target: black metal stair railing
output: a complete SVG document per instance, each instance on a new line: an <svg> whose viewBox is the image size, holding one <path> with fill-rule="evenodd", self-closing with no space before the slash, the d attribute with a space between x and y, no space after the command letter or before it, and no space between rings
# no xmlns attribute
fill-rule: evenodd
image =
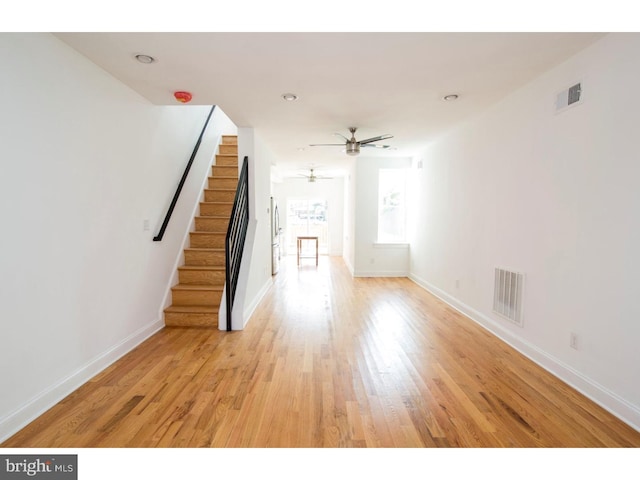
<svg viewBox="0 0 640 480"><path fill-rule="evenodd" d="M249 221L249 193L248 170L248 157L245 156L239 177L238 184L225 241L226 271L226 330L231 332L232 326L232 311L238 280L241 262Z"/></svg>
<svg viewBox="0 0 640 480"><path fill-rule="evenodd" d="M216 106L213 105L208 115L202 130L189 160L184 171L173 198L165 217L159 232L153 239L153 241L161 241L173 212L187 177L198 151L207 126Z"/></svg>

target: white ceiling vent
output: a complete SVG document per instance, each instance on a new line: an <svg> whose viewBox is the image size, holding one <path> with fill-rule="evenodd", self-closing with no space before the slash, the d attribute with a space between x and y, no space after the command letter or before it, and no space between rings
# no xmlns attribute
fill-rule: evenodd
<svg viewBox="0 0 640 480"><path fill-rule="evenodd" d="M556 112L563 111L568 108L582 103L583 94L582 81L571 86L557 94L556 99Z"/></svg>
<svg viewBox="0 0 640 480"><path fill-rule="evenodd" d="M493 311L520 326L523 326L523 319L522 302L524 283L524 274L499 268L495 268Z"/></svg>

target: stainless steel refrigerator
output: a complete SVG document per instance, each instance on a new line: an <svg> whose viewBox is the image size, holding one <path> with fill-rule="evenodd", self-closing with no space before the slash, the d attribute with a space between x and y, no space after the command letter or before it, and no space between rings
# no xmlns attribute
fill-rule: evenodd
<svg viewBox="0 0 640 480"><path fill-rule="evenodd" d="M280 250L280 244L281 232L279 214L278 205L275 198L271 197L270 209L271 219L271 236L272 258L272 276L278 273L281 255Z"/></svg>

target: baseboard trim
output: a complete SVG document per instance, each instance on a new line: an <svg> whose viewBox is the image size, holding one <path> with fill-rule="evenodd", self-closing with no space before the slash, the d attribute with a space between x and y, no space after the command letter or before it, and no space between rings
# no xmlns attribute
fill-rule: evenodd
<svg viewBox="0 0 640 480"><path fill-rule="evenodd" d="M88 381L164 327L163 320L156 320L141 328L108 350L99 355L85 365L40 393L30 400L26 404L0 420L0 443L5 441Z"/></svg>
<svg viewBox="0 0 640 480"><path fill-rule="evenodd" d="M354 269L347 257L343 255L342 258L351 276L354 276Z"/></svg>
<svg viewBox="0 0 640 480"><path fill-rule="evenodd" d="M634 405L575 369L520 337L507 330L494 320L464 303L423 279L413 274L409 274L408 278L496 336L537 364L584 395L591 400L636 430L640 432L640 408Z"/></svg>
<svg viewBox="0 0 640 480"><path fill-rule="evenodd" d="M257 307L273 284L273 279L269 278L263 285L260 290L249 305L245 309L243 313L243 329L245 328L251 318Z"/></svg>

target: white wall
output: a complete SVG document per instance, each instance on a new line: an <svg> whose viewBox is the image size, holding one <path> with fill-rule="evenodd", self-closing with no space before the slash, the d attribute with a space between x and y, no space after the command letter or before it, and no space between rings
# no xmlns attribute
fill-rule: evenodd
<svg viewBox="0 0 640 480"><path fill-rule="evenodd" d="M638 117L640 98L635 92L640 81L640 34L611 34L516 92L479 117L444 136L423 152L424 169L416 171L415 193L420 207L413 224L411 266L412 279L427 287L638 428L640 424L640 360L637 343L640 338L640 304L637 299L640 282L640 202L638 144ZM492 314L493 270L497 265L525 272L524 327L518 327ZM584 103L555 115L554 104L557 92L581 80ZM570 331L578 334L578 350L569 347Z"/></svg>
<svg viewBox="0 0 640 480"><path fill-rule="evenodd" d="M347 164L348 168L344 184L344 200L345 204L344 215L344 231L343 258L348 269L352 275L354 274L355 254L355 219L356 197L356 160L352 158L348 160Z"/></svg>
<svg viewBox="0 0 640 480"><path fill-rule="evenodd" d="M356 175L354 233L354 276L407 276L409 272L409 245L386 245L377 243L378 229L378 185L379 169L384 168L409 168L412 160L408 158L358 157L356 164Z"/></svg>
<svg viewBox="0 0 640 480"><path fill-rule="evenodd" d="M163 326L162 311L176 263L215 146L211 139L204 141L163 241L153 242L210 107L154 106L50 34L0 34L0 88L6 93L0 113L0 220L3 226L0 238L0 375L3 384L0 399L0 440L5 438ZM143 230L144 220L149 220L149 231Z"/></svg>
<svg viewBox="0 0 640 480"><path fill-rule="evenodd" d="M335 178L319 180L310 184L306 178L284 178L280 183L274 183L272 187L274 196L280 205L280 223L285 233L287 228L287 199L294 198L322 198L327 200L328 210L327 214L329 237L329 256L342 256L343 252L344 220L344 177L336 177ZM283 254L296 255L295 249L287 252L285 244Z"/></svg>

